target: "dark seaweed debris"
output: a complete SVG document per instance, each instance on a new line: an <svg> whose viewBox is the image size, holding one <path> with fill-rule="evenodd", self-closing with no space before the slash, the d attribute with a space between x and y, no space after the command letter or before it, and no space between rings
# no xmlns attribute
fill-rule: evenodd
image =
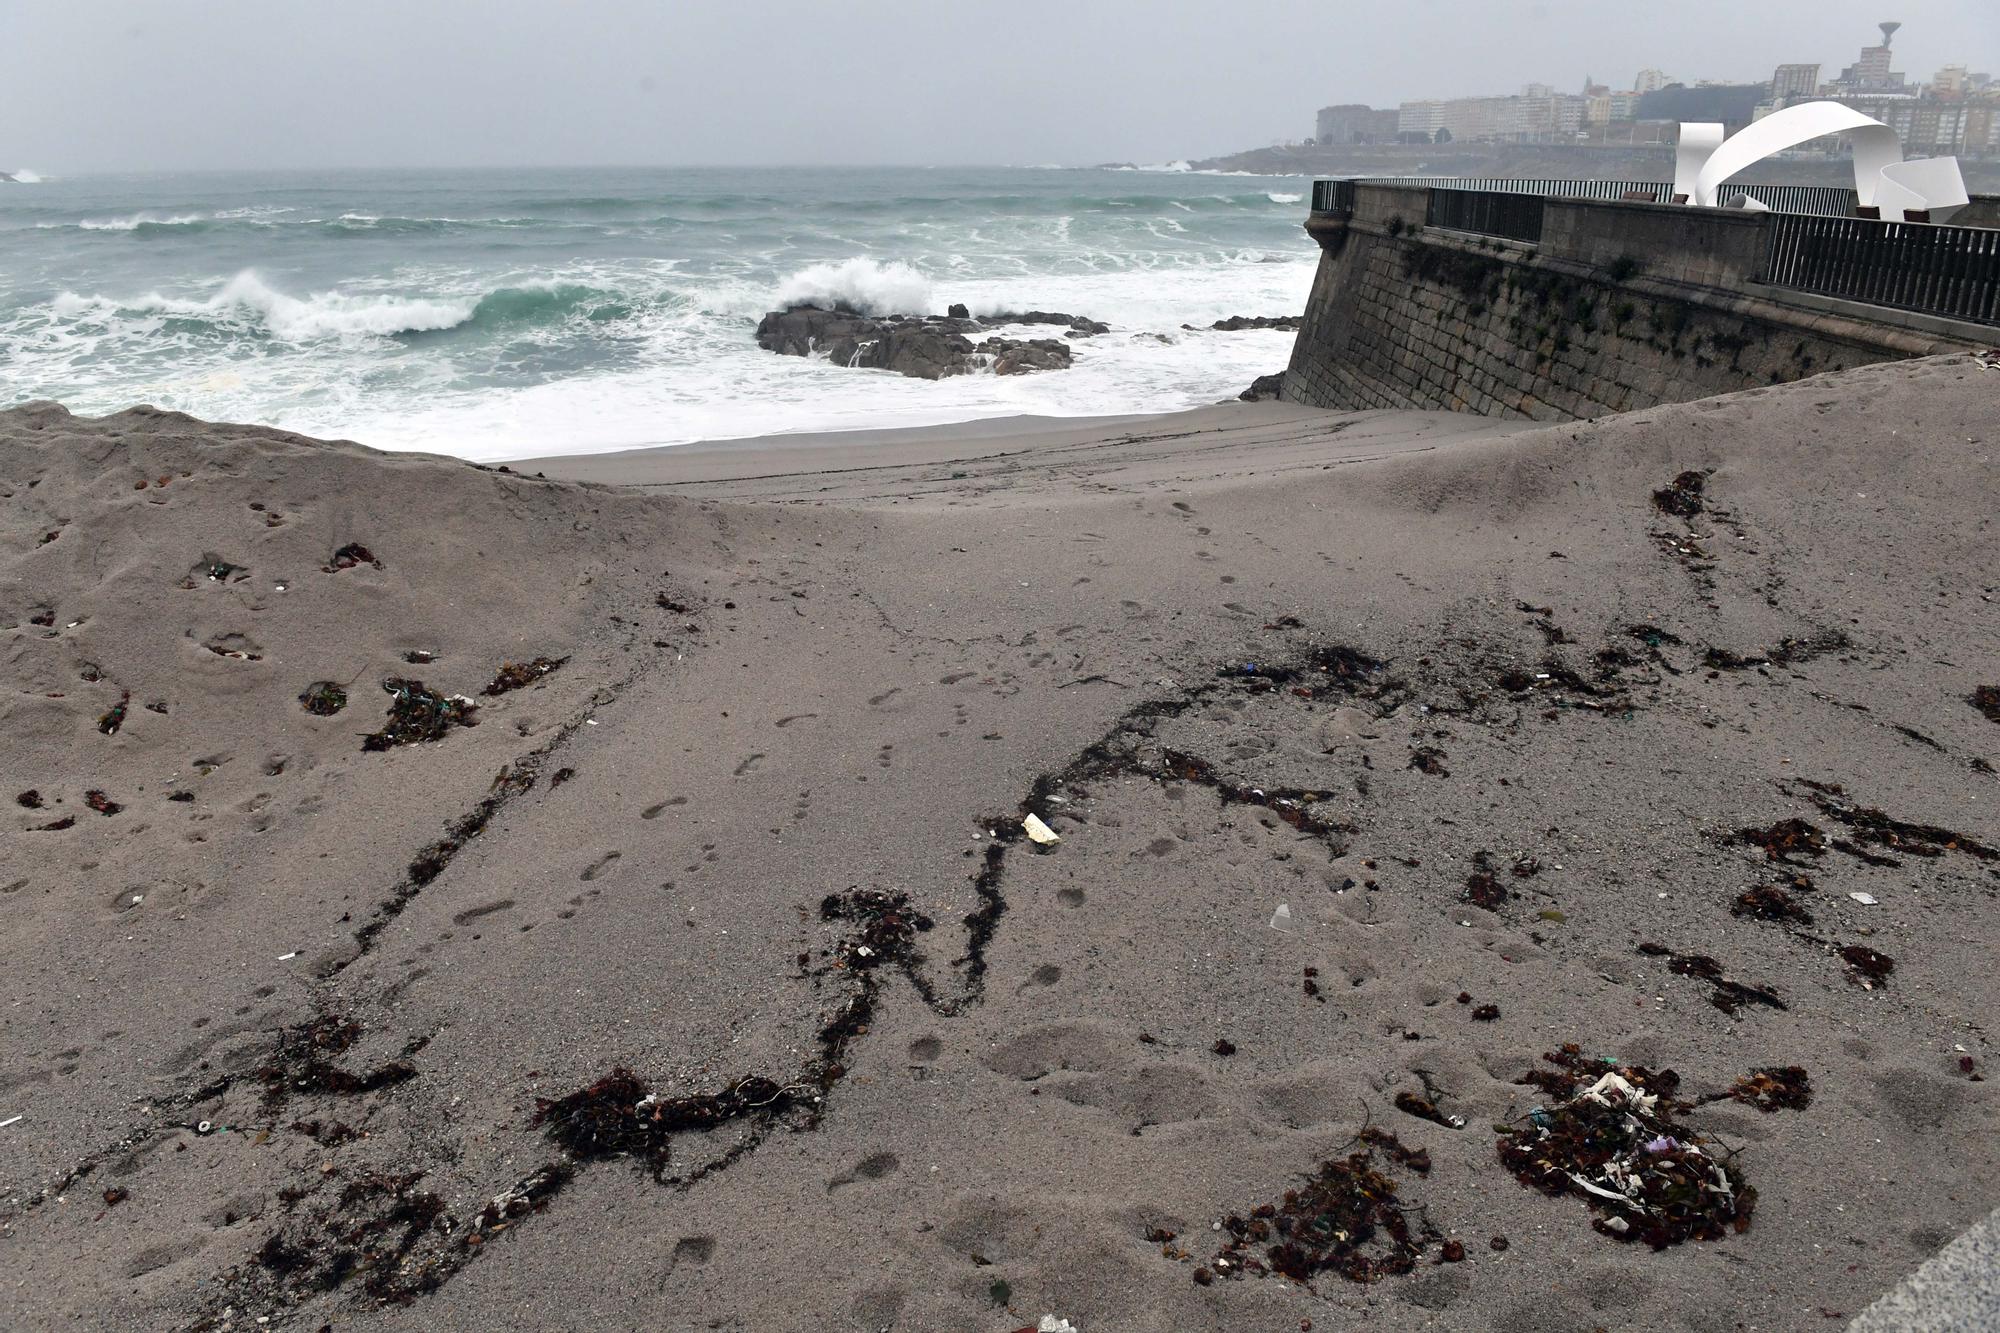
<svg viewBox="0 0 2000 1333"><path fill-rule="evenodd" d="M533 1123L543 1127L548 1136L577 1160L630 1155L648 1164L658 1175L667 1167L673 1136L687 1132L708 1131L759 1113L771 1118L788 1108L801 1089L787 1089L767 1078L747 1077L736 1080L718 1093L671 1098L656 1096L631 1070L620 1067L595 1083L559 1099L539 1101Z"/></svg>
<svg viewBox="0 0 2000 1333"><path fill-rule="evenodd" d="M1195 1271L1194 1280L1205 1285L1215 1277L1237 1278L1247 1272L1274 1273L1309 1287L1314 1279L1327 1272L1351 1282L1368 1283L1413 1271L1429 1244L1440 1239L1418 1210L1403 1205L1395 1179L1377 1167L1372 1147L1365 1147L1344 1158L1324 1161L1300 1188L1287 1190L1279 1202L1259 1205L1247 1217L1231 1214L1220 1224L1229 1237L1208 1268ZM1428 1168L1427 1154L1406 1150L1389 1134L1370 1139L1364 1131L1364 1141L1384 1146L1391 1159L1420 1173Z"/></svg>
<svg viewBox="0 0 2000 1333"><path fill-rule="evenodd" d="M16 801L18 805L27 809L39 809L44 807L44 800L38 789L30 789L17 794Z"/></svg>
<svg viewBox="0 0 2000 1333"><path fill-rule="evenodd" d="M311 683L298 698L305 711L316 716L331 716L341 711L347 705L347 694L336 682L322 680Z"/></svg>
<svg viewBox="0 0 2000 1333"><path fill-rule="evenodd" d="M1770 921L1781 921L1807 925L1812 924L1813 916L1786 889L1774 884L1752 886L1737 897L1731 908L1732 915Z"/></svg>
<svg viewBox="0 0 2000 1333"><path fill-rule="evenodd" d="M1782 1109L1804 1111L1811 1102L1810 1078L1806 1070L1798 1066L1760 1068L1738 1079L1731 1089L1721 1096L1752 1106L1766 1113L1774 1113Z"/></svg>
<svg viewBox="0 0 2000 1333"><path fill-rule="evenodd" d="M1465 1123L1463 1117L1449 1115L1441 1110L1432 1098L1409 1091L1401 1091L1393 1099L1394 1106L1406 1114L1450 1128L1462 1128Z"/></svg>
<svg viewBox="0 0 2000 1333"><path fill-rule="evenodd" d="M1895 963L1890 957L1865 946L1850 945L1840 949L1840 957L1850 965L1849 979L1865 989L1886 988L1887 977L1894 971Z"/></svg>
<svg viewBox="0 0 2000 1333"><path fill-rule="evenodd" d="M2000 724L2000 686L1986 685L1977 687L1969 697L1967 701L1990 721Z"/></svg>
<svg viewBox="0 0 2000 1333"><path fill-rule="evenodd" d="M1655 943L1643 943L1637 947L1641 955L1666 958L1668 969L1676 974L1707 982L1713 987L1709 1001L1726 1013L1733 1014L1746 1003L1753 1003L1781 1010L1788 1008L1779 997L1770 991L1734 980L1725 975L1725 969L1715 958L1704 955L1681 955Z"/></svg>
<svg viewBox="0 0 2000 1333"><path fill-rule="evenodd" d="M1481 868L1468 878L1465 885L1464 897L1466 901L1489 912L1497 912L1511 896L1509 891L1490 869Z"/></svg>
<svg viewBox="0 0 2000 1333"><path fill-rule="evenodd" d="M1824 832L1808 822L1794 818L1780 821L1766 828L1745 827L1733 835L1734 841L1762 848L1768 860L1788 864L1799 864L1791 858L1798 856L1822 857L1829 844Z"/></svg>
<svg viewBox="0 0 2000 1333"><path fill-rule="evenodd" d="M97 727L102 734L115 735L121 728L127 716L129 704L129 692L121 697L120 701L98 718Z"/></svg>
<svg viewBox="0 0 2000 1333"><path fill-rule="evenodd" d="M931 928L930 920L910 908L906 894L858 888L823 900L820 912L823 921L850 923L854 928L824 953L829 963L818 975L839 977L846 982L846 997L821 1024L816 1036L817 1056L786 1085L762 1076L740 1077L717 1092L669 1098L657 1095L630 1070L619 1066L595 1083L559 1099L538 1099L534 1121L574 1161L630 1155L664 1180L675 1136L742 1123L746 1132L722 1156L684 1180L718 1169L756 1147L788 1113L794 1128L816 1127L828 1092L847 1072L847 1052L853 1041L868 1031L879 993L879 970L894 967L914 977L916 935Z"/></svg>
<svg viewBox="0 0 2000 1333"><path fill-rule="evenodd" d="M1652 503L1661 513L1690 520L1704 512L1703 497L1708 473L1691 470L1678 474L1668 485L1653 492Z"/></svg>
<svg viewBox="0 0 2000 1333"><path fill-rule="evenodd" d="M1907 822L1893 818L1880 810L1852 805L1840 784L1802 783L1810 791L1812 801L1823 815L1850 828L1854 844L1881 846L1902 854L1930 858L1940 857L1949 851L1959 851L1982 861L2000 860L2000 852L1966 835L1941 827ZM1867 860L1877 860L1856 847L1835 843L1835 848Z"/></svg>
<svg viewBox="0 0 2000 1333"><path fill-rule="evenodd" d="M1705 1150L1708 1141L1673 1118L1687 1107L1673 1098L1680 1081L1675 1073L1587 1058L1571 1043L1543 1057L1552 1069L1533 1069L1519 1081L1541 1089L1559 1103L1552 1109L1539 1107L1511 1125L1498 1127L1498 1156L1523 1185L1554 1197L1579 1196L1596 1215L1592 1227L1622 1241L1642 1240L1657 1250L1689 1240L1713 1240L1748 1229L1757 1195L1727 1158L1719 1159Z"/></svg>
<svg viewBox="0 0 2000 1333"><path fill-rule="evenodd" d="M354 568L365 564L378 569L382 568L381 561L367 548L357 543L349 543L336 550L323 568L323 572L331 573Z"/></svg>
<svg viewBox="0 0 2000 1333"><path fill-rule="evenodd" d="M255 1266L277 1282L296 1291L333 1290L356 1278L369 1296L383 1303L406 1304L435 1288L464 1261L425 1241L449 1231L453 1224L441 1195L416 1188L425 1173L416 1171L405 1173L370 1172L349 1182L330 1200L271 1235L253 1257Z"/></svg>
<svg viewBox="0 0 2000 1333"><path fill-rule="evenodd" d="M407 1057L416 1050L406 1049L404 1057L389 1061L372 1070L357 1073L334 1065L332 1060L348 1051L361 1037L360 1025L334 1015L323 1015L310 1022L284 1031L272 1058L255 1071L264 1086L266 1107L275 1109L293 1095L359 1095L406 1082L417 1076L417 1068Z"/></svg>
<svg viewBox="0 0 2000 1333"><path fill-rule="evenodd" d="M363 751L384 751L396 746L437 741L454 725L472 725L477 706L459 697L446 697L429 690L419 681L391 677L383 682L383 688L393 696L387 723L382 731L364 736Z"/></svg>
<svg viewBox="0 0 2000 1333"><path fill-rule="evenodd" d="M1450 777L1450 772L1445 763L1447 756L1442 749L1431 746L1420 746L1412 750L1407 766L1434 777Z"/></svg>
<svg viewBox="0 0 2000 1333"><path fill-rule="evenodd" d="M93 789L85 792L85 803L92 810L104 816L113 816L124 810L121 804L110 799L103 790Z"/></svg>
<svg viewBox="0 0 2000 1333"><path fill-rule="evenodd" d="M568 657L553 659L542 656L525 663L508 662L502 665L492 682L482 690L482 694L489 696L498 696L530 685L558 669L567 661Z"/></svg>

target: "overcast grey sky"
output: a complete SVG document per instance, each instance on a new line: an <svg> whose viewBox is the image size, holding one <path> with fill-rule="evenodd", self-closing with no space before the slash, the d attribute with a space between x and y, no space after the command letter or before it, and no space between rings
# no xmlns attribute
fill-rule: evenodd
<svg viewBox="0 0 2000 1333"><path fill-rule="evenodd" d="M1578 88L1587 74L1623 88L1644 65L1687 79L1763 80L1778 61L1818 61L1834 72L1876 35L1876 20L1902 18L1898 68L1923 79L1948 62L2000 73L2000 0L1368 0L697 0L0 0L0 164L51 173L144 168L711 163L1080 163L1203 156L1310 134L1314 109L1335 102L1510 92L1530 81Z"/></svg>

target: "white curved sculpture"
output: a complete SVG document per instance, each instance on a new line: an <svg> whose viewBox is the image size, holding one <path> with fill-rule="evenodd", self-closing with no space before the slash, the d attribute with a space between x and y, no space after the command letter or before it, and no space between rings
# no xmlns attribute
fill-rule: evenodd
<svg viewBox="0 0 2000 1333"><path fill-rule="evenodd" d="M1904 161L1899 140L1892 128L1843 104L1821 101L1784 108L1723 140L1720 125L1709 123L1682 124L1674 191L1696 206L1715 207L1720 188L1729 178L1768 157L1817 138L1837 134L1847 134L1852 146L1857 203L1880 208L1884 217L1900 220L1906 212L1927 210L1934 221L1943 221L1969 201L1955 157Z"/></svg>

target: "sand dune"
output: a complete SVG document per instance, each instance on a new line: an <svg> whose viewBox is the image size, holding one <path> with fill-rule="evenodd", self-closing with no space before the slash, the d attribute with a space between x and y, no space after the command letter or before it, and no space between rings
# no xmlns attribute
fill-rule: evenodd
<svg viewBox="0 0 2000 1333"><path fill-rule="evenodd" d="M9 817L0 887L10 998L0 1036L8 1300L20 1327L598 1327L1015 1330L1050 1312L1099 1330L1402 1328L1821 1328L1860 1309L1996 1201L1993 1051L2000 727L1973 702L1996 685L1995 375L1940 357L1573 426L1511 431L1465 418L1242 405L1174 418L542 460L503 472L142 410L89 421L40 405L0 414L0 708ZM1587 1198L1524 1189L1496 1149L1551 1093L1521 1080L1567 1042L1611 1068L1673 1069L1689 1102L1771 1066L1806 1070L1810 1103L1772 1112L1720 1095L1679 1117L1757 1198L1746 1230L1656 1251L1594 1230ZM1370 1239L1381 1281L1236 1275L1262 1205L1364 1149L1408 1208L1409 1244ZM456 695L477 711L431 740L370 750L365 736L452 720ZM1757 887L1784 890L1792 920L1732 911ZM1426 1173L1357 1137L1368 1127L1429 1153ZM347 700L325 717L300 702L321 681ZM1042 849L1020 834L1031 810L1062 838ZM511 663L520 688L482 694Z"/></svg>

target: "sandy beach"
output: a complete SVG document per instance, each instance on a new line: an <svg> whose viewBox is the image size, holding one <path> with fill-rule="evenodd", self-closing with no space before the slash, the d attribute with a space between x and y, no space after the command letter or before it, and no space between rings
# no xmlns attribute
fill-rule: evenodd
<svg viewBox="0 0 2000 1333"><path fill-rule="evenodd" d="M1996 374L1960 355L1875 367L1586 423L1539 427L1460 416L1234 403L1187 414L742 442L479 466L141 409L90 420L44 404L0 413L4 1016L0 1018L0 1321L21 1328L1020 1330L1053 1315L1088 1333L1216 1329L1783 1330L1839 1327L2000 1202L2000 1105L1993 1091L2000 789ZM1615 1206L1539 1166L1605 1074L1645 1094L1650 1158L1703 1164L1701 1236ZM1300 1210L1361 1182L1365 1233L1310 1232ZM1298 1251L1334 1256L1298 1281Z"/></svg>

